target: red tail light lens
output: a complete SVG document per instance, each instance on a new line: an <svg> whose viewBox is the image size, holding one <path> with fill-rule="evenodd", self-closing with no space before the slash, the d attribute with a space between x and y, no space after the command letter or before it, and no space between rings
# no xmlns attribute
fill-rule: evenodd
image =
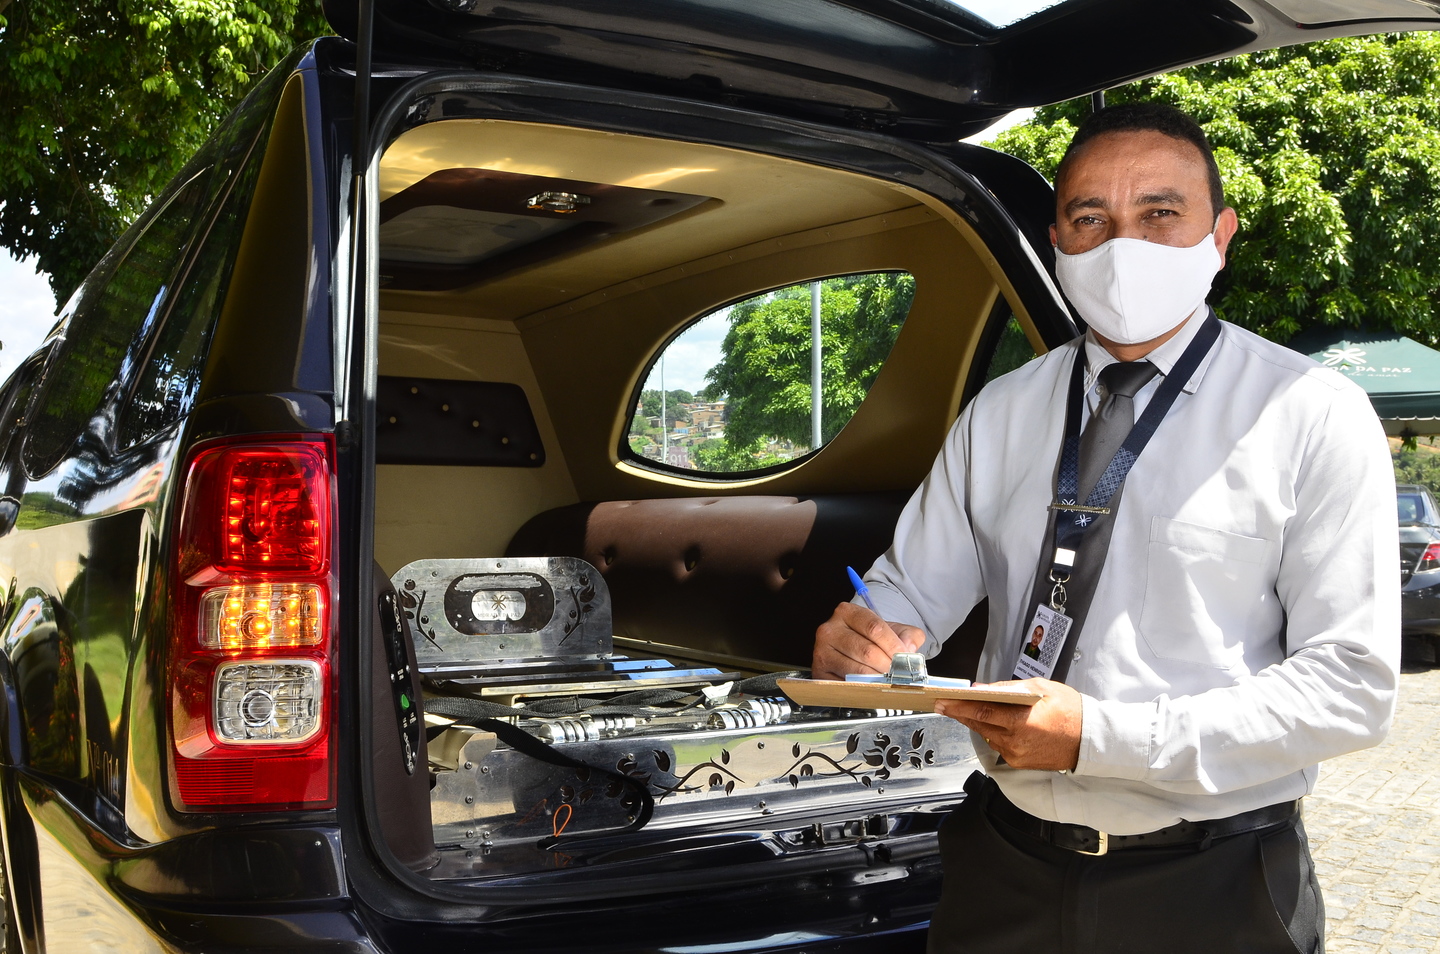
<svg viewBox="0 0 1440 954"><path fill-rule="evenodd" d="M282 569L313 569L323 561L324 542L320 536L320 522L315 513L311 487L317 475L313 471L317 462L308 454L277 459L265 454L247 453L227 462L225 562L235 567Z"/></svg>
<svg viewBox="0 0 1440 954"><path fill-rule="evenodd" d="M333 523L333 444L327 435L298 435L260 441L215 442L196 449L187 467L172 591L172 639L169 678L175 802L184 811L213 811L331 807L334 803L333 650L330 614L334 585L331 562Z"/></svg>
<svg viewBox="0 0 1440 954"><path fill-rule="evenodd" d="M1416 566L1416 572L1431 570L1435 569L1440 566L1440 543L1432 543L1426 548Z"/></svg>

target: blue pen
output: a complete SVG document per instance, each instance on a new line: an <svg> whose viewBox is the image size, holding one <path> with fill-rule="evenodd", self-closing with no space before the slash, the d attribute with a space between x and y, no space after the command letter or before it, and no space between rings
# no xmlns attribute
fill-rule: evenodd
<svg viewBox="0 0 1440 954"><path fill-rule="evenodd" d="M852 567L847 566L847 572L855 590L870 610L878 615L878 611L870 596L868 588L860 576Z"/></svg>

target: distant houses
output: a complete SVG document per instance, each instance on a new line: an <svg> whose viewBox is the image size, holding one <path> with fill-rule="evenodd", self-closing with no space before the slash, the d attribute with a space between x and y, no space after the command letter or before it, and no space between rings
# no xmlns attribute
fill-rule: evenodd
<svg viewBox="0 0 1440 954"><path fill-rule="evenodd" d="M637 450L646 458L659 461L665 455L665 463L678 468L691 469L695 466L691 458L691 448L706 440L723 439L725 434L725 402L697 402L679 404L677 410L684 411L688 421L677 421L671 427L668 436L661 433L661 421L658 415L643 416L643 408L637 403L636 420L645 420L644 430L637 432L632 424L631 439L643 439L649 442Z"/></svg>

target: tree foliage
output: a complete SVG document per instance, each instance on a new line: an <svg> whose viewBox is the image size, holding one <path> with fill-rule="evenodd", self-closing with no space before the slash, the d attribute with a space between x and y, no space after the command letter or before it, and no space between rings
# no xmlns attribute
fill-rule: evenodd
<svg viewBox="0 0 1440 954"><path fill-rule="evenodd" d="M1413 440L1408 448L1403 442L1398 446L1392 445L1392 460L1397 484L1418 484L1426 486L1434 494L1440 497L1440 447L1436 447L1436 438L1421 438L1422 443Z"/></svg>
<svg viewBox="0 0 1440 954"><path fill-rule="evenodd" d="M737 446L725 438L712 438L700 442L691 449L691 459L695 469L710 473L738 473L756 470L783 463L787 458L767 452L764 441L759 439L747 445Z"/></svg>
<svg viewBox="0 0 1440 954"><path fill-rule="evenodd" d="M726 459L734 456L733 448L758 449L766 438L779 438L807 447L811 442L811 293L809 284L792 286L735 304L729 314L730 328L722 344L722 360L707 373L707 384L701 395L707 400L726 400ZM824 280L822 284L821 323L822 386L822 438L828 442L852 417L890 352L914 296L914 278L907 273L875 273Z"/></svg>
<svg viewBox="0 0 1440 954"><path fill-rule="evenodd" d="M695 398L691 392L681 389L667 390L665 394L664 411L666 419L665 425L667 429L678 423L689 423L692 415L681 405L694 402ZM661 392L657 389L648 389L641 392L641 416L660 418L662 410Z"/></svg>
<svg viewBox="0 0 1440 954"><path fill-rule="evenodd" d="M125 228L206 139L253 83L300 41L329 32L317 0L31 0L11 4L0 0L0 243L18 257L36 255L59 300L63 302Z"/></svg>
<svg viewBox="0 0 1440 954"><path fill-rule="evenodd" d="M1107 92L1107 103L1152 100L1172 103L1198 120L1214 145L1229 203L1237 210L1241 228L1211 300L1224 317L1280 342L1313 325L1393 330L1433 345L1439 343L1440 249L1440 35L1428 32L1355 39L1340 39L1246 55L1151 78ZM1067 142L1090 109L1088 98L1039 109L1032 123L1005 131L990 145L1027 161L1051 179Z"/></svg>

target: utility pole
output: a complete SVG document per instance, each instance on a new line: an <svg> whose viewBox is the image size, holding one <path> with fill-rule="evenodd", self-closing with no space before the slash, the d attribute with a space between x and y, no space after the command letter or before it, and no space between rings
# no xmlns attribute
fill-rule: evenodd
<svg viewBox="0 0 1440 954"><path fill-rule="evenodd" d="M661 418L660 422L662 433L662 463L668 463L668 428L664 368L664 357L663 352L660 359Z"/></svg>
<svg viewBox="0 0 1440 954"><path fill-rule="evenodd" d="M811 333L812 343L811 368L811 451L818 449L822 442L822 376L821 303L821 282L811 282Z"/></svg>

